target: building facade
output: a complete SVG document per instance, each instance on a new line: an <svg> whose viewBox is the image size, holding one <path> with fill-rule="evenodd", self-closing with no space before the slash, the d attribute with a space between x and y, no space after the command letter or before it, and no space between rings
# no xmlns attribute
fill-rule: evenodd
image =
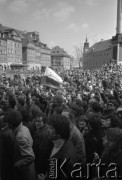
<svg viewBox="0 0 122 180"><path fill-rule="evenodd" d="M22 46L21 37L20 39L18 32L17 34L16 30L9 28L5 27L0 24L0 66L2 70L10 69L11 68L11 64L15 64L16 63L22 64Z"/></svg>
<svg viewBox="0 0 122 180"><path fill-rule="evenodd" d="M51 51L48 47L47 44L45 44L41 42L40 43L39 37L39 33L37 32L28 32L30 33L22 34L25 38L22 42L23 46L23 62L28 65L28 68L32 70L38 70L42 68L43 67L49 66L50 68L51 64Z"/></svg>
<svg viewBox="0 0 122 180"><path fill-rule="evenodd" d="M76 68L79 68L80 63L78 59L73 57L71 57L70 60L70 68L72 69Z"/></svg>
<svg viewBox="0 0 122 180"><path fill-rule="evenodd" d="M56 47L52 48L51 53L51 66L55 71L59 71L61 72L65 70L69 70L70 68L70 56L64 51L65 50L61 48L58 46L54 46Z"/></svg>
<svg viewBox="0 0 122 180"><path fill-rule="evenodd" d="M35 69L35 45L33 41L31 39L27 34L23 34L24 39L23 37L22 42L22 50L23 60L23 64L27 65L28 67L28 69L33 70Z"/></svg>
<svg viewBox="0 0 122 180"><path fill-rule="evenodd" d="M45 66L51 67L51 51L47 46L46 44L42 44L41 47L41 61L42 67L47 67Z"/></svg>
<svg viewBox="0 0 122 180"><path fill-rule="evenodd" d="M116 35L114 36L110 39L103 41L102 39L101 41L96 43L91 47L89 47L89 42L88 44L87 38L84 44L83 55L83 69L93 69L102 67L103 65L112 61L116 62L118 64L122 64L122 0L117 0L117 22Z"/></svg>
<svg viewBox="0 0 122 180"><path fill-rule="evenodd" d="M109 63L113 58L113 53L112 40L110 39L111 40L107 40L103 41L103 40L94 44L94 45L89 48L85 49L86 48L85 46L85 42L84 44L84 48L83 52L84 50L83 57L83 69L90 69L99 68L103 66L105 64Z"/></svg>
<svg viewBox="0 0 122 180"><path fill-rule="evenodd" d="M40 42L39 37L39 33L35 31L33 32L27 32L14 29L6 27L1 24L0 25L0 69L2 69L4 70L9 68L10 70L12 65L13 68L13 65L25 65L31 70L38 70L42 68L47 66L51 67L51 51L48 47L47 44Z"/></svg>
<svg viewBox="0 0 122 180"><path fill-rule="evenodd" d="M5 37L4 33L0 32L0 69L3 70L7 67L7 39Z"/></svg>

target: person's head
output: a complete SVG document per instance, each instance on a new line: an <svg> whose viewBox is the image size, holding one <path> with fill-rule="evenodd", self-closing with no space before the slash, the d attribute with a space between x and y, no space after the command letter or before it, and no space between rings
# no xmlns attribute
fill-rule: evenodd
<svg viewBox="0 0 122 180"><path fill-rule="evenodd" d="M63 103L63 98L61 96L57 95L56 95L53 100L53 103L57 105L57 106L61 106Z"/></svg>
<svg viewBox="0 0 122 180"><path fill-rule="evenodd" d="M17 102L21 105L19 106L24 106L25 104L25 99L21 96L19 96L17 100L19 101Z"/></svg>
<svg viewBox="0 0 122 180"><path fill-rule="evenodd" d="M45 123L45 121L46 115L40 111L40 112L37 113L34 118L34 122L36 129L40 129L40 128L44 127Z"/></svg>
<svg viewBox="0 0 122 180"><path fill-rule="evenodd" d="M15 108L16 104L16 101L14 97L13 96L9 96L8 103L9 101L9 105L11 108Z"/></svg>
<svg viewBox="0 0 122 180"><path fill-rule="evenodd" d="M75 124L75 113L70 109L64 109L62 113L63 116L67 117L70 123L71 124Z"/></svg>
<svg viewBox="0 0 122 180"><path fill-rule="evenodd" d="M92 111L97 113L101 111L101 108L99 103L97 102L91 102L90 105Z"/></svg>
<svg viewBox="0 0 122 180"><path fill-rule="evenodd" d="M41 109L36 105L32 105L30 109L30 113L33 120L39 112L40 113L41 113Z"/></svg>
<svg viewBox="0 0 122 180"><path fill-rule="evenodd" d="M28 110L26 110L28 109L24 107L18 110L21 112L22 118L22 122L26 122L30 121L30 114Z"/></svg>
<svg viewBox="0 0 122 180"><path fill-rule="evenodd" d="M61 107L57 107L54 109L54 113L60 115L62 114L63 110L63 108Z"/></svg>
<svg viewBox="0 0 122 180"><path fill-rule="evenodd" d="M67 119L68 118L62 115L55 115L53 114L49 119L48 121L49 133L51 139L54 140L60 140L58 139L68 140L70 136L70 129L69 120Z"/></svg>
<svg viewBox="0 0 122 180"><path fill-rule="evenodd" d="M120 147L122 150L122 129L115 127L117 128L112 128L108 129L108 132L107 130L106 135L104 139L103 143L105 147L109 148L110 151L118 150Z"/></svg>
<svg viewBox="0 0 122 180"><path fill-rule="evenodd" d="M17 128L21 123L22 121L22 117L20 112L16 110L13 110L9 112L7 116L7 121L9 128L13 130Z"/></svg>
<svg viewBox="0 0 122 180"><path fill-rule="evenodd" d="M102 127L102 123L101 119L99 115L91 115L88 120L89 128L90 126L91 130L97 130L101 128Z"/></svg>
<svg viewBox="0 0 122 180"><path fill-rule="evenodd" d="M83 130L87 125L88 121L88 119L86 115L81 115L83 116L80 116L78 123L78 125L79 129Z"/></svg>

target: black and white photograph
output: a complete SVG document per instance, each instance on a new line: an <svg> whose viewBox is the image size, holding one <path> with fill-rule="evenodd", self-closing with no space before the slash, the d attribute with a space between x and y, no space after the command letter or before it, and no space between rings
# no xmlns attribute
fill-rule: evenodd
<svg viewBox="0 0 122 180"><path fill-rule="evenodd" d="M0 0L0 180L101 180L122 180L122 0Z"/></svg>

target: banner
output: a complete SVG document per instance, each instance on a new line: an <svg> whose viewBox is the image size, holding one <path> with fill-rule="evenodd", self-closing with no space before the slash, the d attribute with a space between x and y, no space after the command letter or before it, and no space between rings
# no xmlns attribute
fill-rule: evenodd
<svg viewBox="0 0 122 180"><path fill-rule="evenodd" d="M63 82L62 78L54 72L51 68L47 67L46 68L43 79L42 83L50 87L57 88L59 88Z"/></svg>

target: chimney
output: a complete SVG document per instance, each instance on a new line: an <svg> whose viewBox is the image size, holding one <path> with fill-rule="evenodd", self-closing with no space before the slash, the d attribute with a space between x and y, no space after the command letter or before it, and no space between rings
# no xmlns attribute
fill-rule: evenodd
<svg viewBox="0 0 122 180"><path fill-rule="evenodd" d="M116 34L122 34L122 0L118 0L117 3L117 23Z"/></svg>

